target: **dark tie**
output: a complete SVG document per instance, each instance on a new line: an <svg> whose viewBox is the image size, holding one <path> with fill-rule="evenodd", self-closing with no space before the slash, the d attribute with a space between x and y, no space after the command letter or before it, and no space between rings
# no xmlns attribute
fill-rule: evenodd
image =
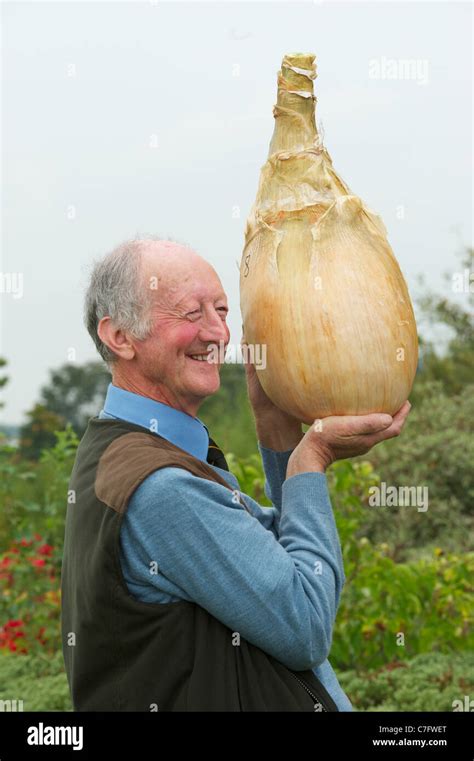
<svg viewBox="0 0 474 761"><path fill-rule="evenodd" d="M229 468L224 455L222 451L218 446L214 440L209 436L209 447L207 457L207 462L210 464L220 468L229 472Z"/></svg>

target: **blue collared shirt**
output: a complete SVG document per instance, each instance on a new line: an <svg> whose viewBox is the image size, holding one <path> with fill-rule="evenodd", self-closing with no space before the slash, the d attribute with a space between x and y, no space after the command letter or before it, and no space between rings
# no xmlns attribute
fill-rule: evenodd
<svg viewBox="0 0 474 761"><path fill-rule="evenodd" d="M184 469L168 467L156 471L146 478L132 495L122 523L120 559L125 580L132 596L146 603L168 603L184 599L194 601L232 629L294 670L312 668L333 698L340 711L351 711L352 707L327 659L339 597L345 579L340 545L324 473L301 473L286 480L286 467L292 451L275 452L258 443L265 473L265 492L274 507L262 507L248 495L242 494L249 512L245 511L231 491L220 484L196 477ZM123 419L156 433L203 461L207 459L209 432L202 421L167 405L122 389L110 383L101 417ZM238 479L227 471L211 465L234 490L240 490ZM158 573L150 573L150 562L157 563Z"/></svg>
<svg viewBox="0 0 474 761"><path fill-rule="evenodd" d="M209 435L208 430L204 423L197 418L163 403L154 400L125 390L113 385L109 384L104 406L102 413L139 425L163 437L199 459L206 461L209 443Z"/></svg>

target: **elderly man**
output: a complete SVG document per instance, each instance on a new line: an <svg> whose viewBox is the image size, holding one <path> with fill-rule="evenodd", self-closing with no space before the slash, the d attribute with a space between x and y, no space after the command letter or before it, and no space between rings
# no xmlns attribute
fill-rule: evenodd
<svg viewBox="0 0 474 761"><path fill-rule="evenodd" d="M219 365L206 359L213 348L229 342L227 297L213 268L189 247L170 241L137 240L122 244L94 267L86 299L86 324L99 352L113 374L102 413L91 419L78 450L70 484L62 575L62 628L64 657L74 708L80 711L332 711L352 709L327 659L344 575L340 546L327 488L325 470L333 461L367 452L374 444L399 434L409 409L408 401L395 417L383 414L325 418L322 428L313 426L303 436L301 423L275 407L262 390L253 365L246 365L248 395L252 406L271 508L262 507L240 491L237 479L229 472L223 455L196 414L203 400L219 390Z"/></svg>

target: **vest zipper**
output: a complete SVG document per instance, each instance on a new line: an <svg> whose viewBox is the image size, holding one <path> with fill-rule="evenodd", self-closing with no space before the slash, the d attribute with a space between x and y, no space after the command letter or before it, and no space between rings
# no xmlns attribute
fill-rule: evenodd
<svg viewBox="0 0 474 761"><path fill-rule="evenodd" d="M328 709L324 705L323 701L319 698L316 697L306 683L304 682L291 671L290 672L292 675L301 685L316 703L320 704L324 712L328 712Z"/></svg>

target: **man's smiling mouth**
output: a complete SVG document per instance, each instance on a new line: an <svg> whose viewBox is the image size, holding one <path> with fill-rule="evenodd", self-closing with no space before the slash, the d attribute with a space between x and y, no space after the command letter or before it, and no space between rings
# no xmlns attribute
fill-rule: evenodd
<svg viewBox="0 0 474 761"><path fill-rule="evenodd" d="M208 362L208 359L210 352L209 352L205 354L200 354L186 355L186 357L195 361Z"/></svg>

